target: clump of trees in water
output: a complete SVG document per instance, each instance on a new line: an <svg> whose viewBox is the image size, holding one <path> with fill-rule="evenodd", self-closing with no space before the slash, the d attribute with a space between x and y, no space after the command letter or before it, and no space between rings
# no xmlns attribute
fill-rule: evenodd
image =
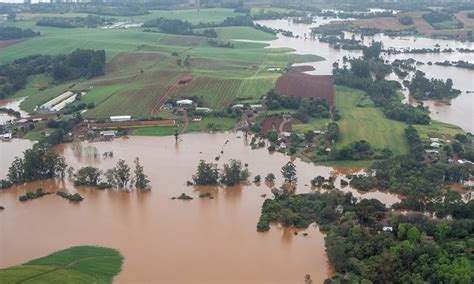
<svg viewBox="0 0 474 284"><path fill-rule="evenodd" d="M52 194L55 192L46 192L41 188L39 188L35 191L37 192L27 192L26 194L22 195L19 197L19 201L25 202L23 201L31 200L35 199L40 198L46 195Z"/></svg>
<svg viewBox="0 0 474 284"><path fill-rule="evenodd" d="M7 174L9 183L13 184L17 184L58 177L64 177L66 168L67 166L63 157L61 157L52 150L43 144L37 143L30 149L26 150L23 154L23 158L16 157L10 166Z"/></svg>
<svg viewBox="0 0 474 284"><path fill-rule="evenodd" d="M445 82L441 79L435 79L433 78L430 80L425 77L425 73L424 72L417 70L414 77L411 82L405 81L404 83L408 88L410 92L410 95L417 99L421 100L436 99L446 99L453 98L459 95L461 91L453 88L453 81L449 77Z"/></svg>
<svg viewBox="0 0 474 284"><path fill-rule="evenodd" d="M141 164L138 157L134 161L134 166L133 175L131 168L124 160L120 159L119 160L114 168L109 169L104 172L97 168L92 166L81 167L74 175L74 184L77 186L83 186L96 187L99 189L118 188L120 189L130 187L134 187L139 190L144 191L150 191L150 181L144 171L144 168ZM105 177L105 181L101 180Z"/></svg>
<svg viewBox="0 0 474 284"><path fill-rule="evenodd" d="M57 194L57 195L63 198L73 202L81 202L84 198L78 193L71 194L66 192L59 191L55 193Z"/></svg>
<svg viewBox="0 0 474 284"><path fill-rule="evenodd" d="M58 83L81 78L91 78L103 75L106 57L104 49L96 51L92 50L77 49L70 54L52 55L33 55L17 59L11 63L0 66L0 99L10 96L19 90L23 89L26 85L28 76L42 74L51 74L54 80Z"/></svg>
<svg viewBox="0 0 474 284"><path fill-rule="evenodd" d="M38 36L40 36L40 32L36 32L30 29L23 29L16 27L0 27L0 40L20 39L24 38L28 38Z"/></svg>
<svg viewBox="0 0 474 284"><path fill-rule="evenodd" d="M239 184L248 180L250 174L248 170L245 165L242 165L241 161L231 159L229 162L223 165L223 169L219 171L216 163L208 163L203 160L199 162L196 173L193 177L193 180L196 185L215 185L219 183L228 186Z"/></svg>

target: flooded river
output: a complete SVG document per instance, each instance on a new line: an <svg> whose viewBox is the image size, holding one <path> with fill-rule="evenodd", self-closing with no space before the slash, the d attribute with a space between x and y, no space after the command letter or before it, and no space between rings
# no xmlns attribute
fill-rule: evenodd
<svg viewBox="0 0 474 284"><path fill-rule="evenodd" d="M28 114L27 112L21 110L19 106L20 104L25 98L20 98L16 99L4 99L0 100L0 108L5 108L20 112L21 117L25 117L29 115ZM6 113L0 113L0 125L4 124L8 121L13 120L16 118Z"/></svg>
<svg viewBox="0 0 474 284"><path fill-rule="evenodd" d="M271 197L270 188L264 184L258 185L251 183L247 185L227 188L217 187L186 187L186 181L191 179L199 159L211 161L223 151L219 164L234 158L246 163L253 176L259 174L263 176L272 171L277 177L276 186L282 182L279 172L282 165L290 158L279 153L269 154L265 149L251 150L244 138L233 133L183 135L179 143L175 144L174 137L136 137L109 142L69 144L63 145L57 149L75 169L91 164L104 170L110 168L120 159L124 159L130 164L138 156L152 182L152 191L148 193L74 188L70 181L43 181L20 186L0 193L0 204L7 209L0 212L0 267L16 265L70 246L92 244L120 249L125 258L123 270L115 280L120 283L302 283L305 275L310 274L315 283L322 283L329 271L324 249L324 235L313 225L305 231L309 236L294 235L294 230L275 226L267 233L256 233L256 226L263 201L262 194ZM52 195L23 203L18 202L19 195L40 187L48 191L61 190L80 193L86 199L78 205ZM328 176L334 173L333 168L316 166L296 160L298 175L298 192L308 192L312 190L308 185L311 179L318 175ZM0 143L2 158L2 176L6 175L6 170L14 155L31 146L31 142L16 139L10 142ZM388 204L399 201L396 196L378 192L362 194L354 191L355 196L377 197ZM192 201L170 200L184 192L193 197ZM213 192L214 199L198 199L199 192ZM114 158L103 158L102 153L113 150Z"/></svg>
<svg viewBox="0 0 474 284"><path fill-rule="evenodd" d="M474 90L474 70L460 68L435 65L434 62L455 61L461 60L474 63L474 53L462 53L457 51L452 53L403 54L381 54L386 60L405 59L411 58L424 63L416 68L426 73L427 78L447 79L452 78L455 88L462 91L461 95L451 100L449 104L430 101L423 102L430 107L432 119L454 124L461 127L467 131L474 132L474 93L467 93ZM326 61L305 63L300 65L311 65L316 69L307 73L318 75L332 74L332 64L336 61L342 62L342 57L357 57L362 55L361 51L335 50L326 43L310 38L310 29L339 19L315 17L316 22L312 24L295 24L286 19L278 20L266 20L256 21L260 24L272 28L292 31L294 35L301 38L290 38L279 35L277 40L267 42L270 48L287 47L294 49L297 54L314 54L324 57ZM433 49L437 44L442 49L454 49L459 48L474 49L474 43L449 40L434 39L410 36L398 37L389 37L382 34L378 34L372 37L366 36L363 41L365 45L369 45L373 40L382 42L385 48L403 49L407 48L416 49L426 48ZM350 38L351 34L347 33L346 38ZM432 61L433 65L425 64ZM395 79L392 75L391 79Z"/></svg>

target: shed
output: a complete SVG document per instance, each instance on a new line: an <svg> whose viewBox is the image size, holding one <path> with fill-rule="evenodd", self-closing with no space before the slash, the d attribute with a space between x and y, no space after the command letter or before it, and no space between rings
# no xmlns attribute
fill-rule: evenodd
<svg viewBox="0 0 474 284"><path fill-rule="evenodd" d="M194 101L187 99L183 99L185 100L180 100L175 103L179 106L192 106L193 102Z"/></svg>
<svg viewBox="0 0 474 284"><path fill-rule="evenodd" d="M196 107L195 110L199 112L203 112L208 113L214 111L210 108L206 107Z"/></svg>
<svg viewBox="0 0 474 284"><path fill-rule="evenodd" d="M113 122L120 122L129 121L131 120L131 116L129 115L124 115L122 116L110 116L110 120Z"/></svg>
<svg viewBox="0 0 474 284"><path fill-rule="evenodd" d="M115 137L116 133L116 131L114 130L103 130L105 131L101 131L100 134L105 140L111 140Z"/></svg>

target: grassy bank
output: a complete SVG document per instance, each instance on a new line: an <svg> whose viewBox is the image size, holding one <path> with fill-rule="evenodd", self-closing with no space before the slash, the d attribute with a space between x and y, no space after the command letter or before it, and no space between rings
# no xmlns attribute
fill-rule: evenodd
<svg viewBox="0 0 474 284"><path fill-rule="evenodd" d="M108 248L88 246L79 246L59 251L44 257L33 260L21 265L4 269L0 269L0 279L2 283L19 283L23 282L34 283L112 283L113 278L121 271L123 258L118 251Z"/></svg>
<svg viewBox="0 0 474 284"><path fill-rule="evenodd" d="M338 109L342 118L338 123L341 135L335 147L341 147L355 141L364 140L368 141L373 147L386 147L390 149L396 154L404 154L408 152L408 147L404 132L406 126L404 123L387 119L379 108L373 107L357 107L357 103L364 94L362 91L339 86L336 87L336 109Z"/></svg>

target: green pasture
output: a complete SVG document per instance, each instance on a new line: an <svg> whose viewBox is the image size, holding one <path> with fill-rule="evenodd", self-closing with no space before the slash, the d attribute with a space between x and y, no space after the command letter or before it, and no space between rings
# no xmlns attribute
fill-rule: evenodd
<svg viewBox="0 0 474 284"><path fill-rule="evenodd" d="M352 142L360 140L365 140L369 142L372 147L386 147L390 149L396 154L402 154L407 153L408 147L404 132L406 124L396 121L387 119L384 115L380 108L372 107L357 107L357 103L361 96L365 96L363 92L358 90L337 86L336 89L336 108L341 115L342 119L337 122L339 126L341 135L335 146L339 148Z"/></svg>
<svg viewBox="0 0 474 284"><path fill-rule="evenodd" d="M88 246L79 246L59 251L44 257L33 260L21 265L3 269L0 269L0 277L1 283L101 283L112 283L113 278L121 271L123 258L118 251L108 248Z"/></svg>

